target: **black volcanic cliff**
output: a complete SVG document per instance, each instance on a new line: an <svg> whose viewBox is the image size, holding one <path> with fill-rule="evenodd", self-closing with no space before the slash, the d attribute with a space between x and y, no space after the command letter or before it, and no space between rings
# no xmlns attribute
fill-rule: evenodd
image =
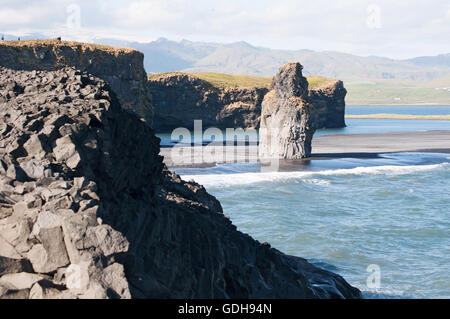
<svg viewBox="0 0 450 319"><path fill-rule="evenodd" d="M0 298L356 298L361 296L359 290L350 286L342 277L316 267L299 257L288 256L239 232L229 219L224 216L220 203L201 186L193 182L185 182L165 167L159 154L159 142L151 128L132 112L122 106L117 96L107 83L94 75L69 67L59 68L53 71L35 70L23 60L24 69L3 67L0 60Z"/></svg>
<svg viewBox="0 0 450 319"><path fill-rule="evenodd" d="M84 43L50 40L43 41L16 41L0 42L0 65L8 68L28 70L55 70L69 66L89 73L102 79L109 85L116 95L123 108L130 109L134 111L151 123L153 116L153 109L151 103L151 98L146 87L147 77L143 64L144 57L142 53L132 49L101 46Z"/></svg>
<svg viewBox="0 0 450 319"><path fill-rule="evenodd" d="M341 128L346 126L345 121L345 97L347 92L342 81L338 80L329 80L326 84L315 87L309 89L306 99L309 103L313 105L317 111L317 128Z"/></svg>
<svg viewBox="0 0 450 319"><path fill-rule="evenodd" d="M183 73L173 73L171 74L164 74L159 77L150 79L148 85L155 110L154 127L155 131L170 131L178 127L193 129L194 120L202 120L203 127L234 128L258 128L261 111L261 103L268 89L264 88L218 88L195 76Z"/></svg>
<svg viewBox="0 0 450 319"><path fill-rule="evenodd" d="M203 120L203 128L212 127L217 127L221 129L232 128L260 128L260 123L262 102L269 89L264 87L239 88L229 87L224 88L215 86L191 74L176 72L150 77L148 84L149 90L152 96L152 102L155 110L154 127L156 131L169 132L178 127L192 129L194 120ZM316 128L336 128L345 127L345 100L346 92L342 81L322 78L323 84L311 87L305 99L318 110Z"/></svg>

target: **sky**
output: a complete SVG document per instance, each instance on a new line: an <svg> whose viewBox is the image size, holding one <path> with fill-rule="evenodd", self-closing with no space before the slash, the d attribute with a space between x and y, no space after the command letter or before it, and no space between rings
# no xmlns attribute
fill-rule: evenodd
<svg viewBox="0 0 450 319"><path fill-rule="evenodd" d="M374 55L400 59L426 55L435 55L450 52L450 0L327 0L256 0L137 0L133 1L117 0L42 0L36 1L0 0L0 33L20 35L39 33L52 37L61 36L66 40L93 41L97 38L113 38L132 41L149 42L161 37L177 41L184 39L196 41L226 43L245 41L255 46L291 50L308 49L318 51L338 51L365 56Z"/></svg>

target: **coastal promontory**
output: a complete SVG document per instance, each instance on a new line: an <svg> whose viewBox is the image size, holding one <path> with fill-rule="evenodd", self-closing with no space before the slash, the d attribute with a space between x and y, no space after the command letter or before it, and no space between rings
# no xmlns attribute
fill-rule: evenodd
<svg viewBox="0 0 450 319"><path fill-rule="evenodd" d="M240 232L224 214L220 203L199 184L183 180L164 165L160 152L159 140L148 123L122 102L113 86L98 76L69 64L53 69L46 66L46 54L41 61L34 52L51 52L54 46L41 44L35 48L15 45L10 48L2 47L0 66L0 298L310 298L360 298L361 292L349 285L341 276L314 266L304 259L287 255ZM101 64L103 54L83 56L83 52L69 50L68 57L82 60L92 58L92 64Z"/></svg>
<svg viewBox="0 0 450 319"><path fill-rule="evenodd" d="M143 66L144 54L134 49L111 47L86 43L52 40L30 40L28 41L8 41L0 42L0 65L8 68L34 71L43 70L50 71L57 70L66 66L70 66L98 77L105 81L115 93L123 108L134 111L151 124L153 117L153 108L147 86L147 75Z"/></svg>
<svg viewBox="0 0 450 319"><path fill-rule="evenodd" d="M260 128L261 105L265 95L269 92L272 79L263 77L231 75L216 73L194 73L173 72L169 73L149 75L148 87L152 97L152 102L155 110L154 127L158 132L170 132L179 127L193 129L194 120L203 120L203 127L216 127L221 129L232 128ZM317 109L317 128L336 128L345 127L345 101L346 91L342 81L316 76L307 76L308 90L304 98Z"/></svg>

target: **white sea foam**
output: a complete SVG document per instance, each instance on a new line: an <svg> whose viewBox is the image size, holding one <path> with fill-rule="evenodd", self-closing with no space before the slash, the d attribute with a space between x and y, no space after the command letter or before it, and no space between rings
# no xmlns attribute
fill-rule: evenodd
<svg viewBox="0 0 450 319"><path fill-rule="evenodd" d="M403 291L399 290L381 289L383 290L377 291L364 290L364 287L359 287L362 293L363 298L366 299L403 299L408 298Z"/></svg>
<svg viewBox="0 0 450 319"><path fill-rule="evenodd" d="M359 167L348 169L340 169L317 171L301 171L279 172L254 172L226 174L209 174L187 175L180 175L185 180L193 180L207 187L225 187L250 184L254 183L300 179L304 182L315 183L321 185L330 185L330 182L326 180L321 180L313 177L330 176L355 175L401 175L424 171L432 170L448 166L450 163L440 163L442 164L424 165L398 166L381 166Z"/></svg>
<svg viewBox="0 0 450 319"><path fill-rule="evenodd" d="M320 179L305 179L301 181L308 184L313 184L323 186L328 186L332 183L328 180Z"/></svg>

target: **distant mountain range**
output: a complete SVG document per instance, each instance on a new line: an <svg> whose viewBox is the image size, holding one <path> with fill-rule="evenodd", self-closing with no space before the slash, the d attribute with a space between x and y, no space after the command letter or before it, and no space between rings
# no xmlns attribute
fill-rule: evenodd
<svg viewBox="0 0 450 319"><path fill-rule="evenodd" d="M216 43L196 42L185 40L177 42L162 38L155 41L146 43L108 39L94 39L94 43L135 48L145 54L144 65L148 73L159 73L176 71L195 72L213 72L242 75L251 75L269 77L273 76L280 66L288 62L297 61L304 65L304 75L319 75L331 78L337 78L349 82L358 82L376 80L419 81L444 80L446 84L450 76L450 53L433 56L426 56L400 60L374 56L365 57L333 51L291 50L279 50L253 46L246 42L238 42L226 44ZM25 39L47 38L40 34L34 34L20 38ZM17 36L11 35L5 35L6 40L17 40Z"/></svg>
<svg viewBox="0 0 450 319"><path fill-rule="evenodd" d="M227 44L195 42L184 40L177 42L161 38L155 41L147 43L130 42L110 39L97 39L93 42L101 44L130 47L140 50L145 54L145 67L148 73L158 73L175 71L198 72L215 72L233 74L243 74L269 77L274 75L282 64L293 61L298 61L303 65L305 75L318 75L350 81L383 80L387 79L413 81L426 81L439 79L450 75L450 54L444 54L436 56L417 57L412 59L400 60L374 56L364 57L339 52L329 51L318 52L310 50L278 50L254 46L245 42L238 42Z"/></svg>
<svg viewBox="0 0 450 319"><path fill-rule="evenodd" d="M249 75L271 77L275 74L280 66L288 62L300 62L304 67L304 75L316 75L343 80L348 93L345 102L350 105L395 105L418 104L450 105L450 54L443 54L435 56L425 56L402 60L373 56L365 57L331 51L320 52L309 50L279 50L253 46L245 42L238 42L226 44L216 43L195 42L184 40L178 42L161 38L152 42L144 43L111 39L94 39L95 43L115 46L135 48L145 54L144 65L148 74L177 71L192 72L211 72L241 75ZM43 39L48 38L39 34L33 34L20 39ZM6 35L5 40L17 40L17 36Z"/></svg>

